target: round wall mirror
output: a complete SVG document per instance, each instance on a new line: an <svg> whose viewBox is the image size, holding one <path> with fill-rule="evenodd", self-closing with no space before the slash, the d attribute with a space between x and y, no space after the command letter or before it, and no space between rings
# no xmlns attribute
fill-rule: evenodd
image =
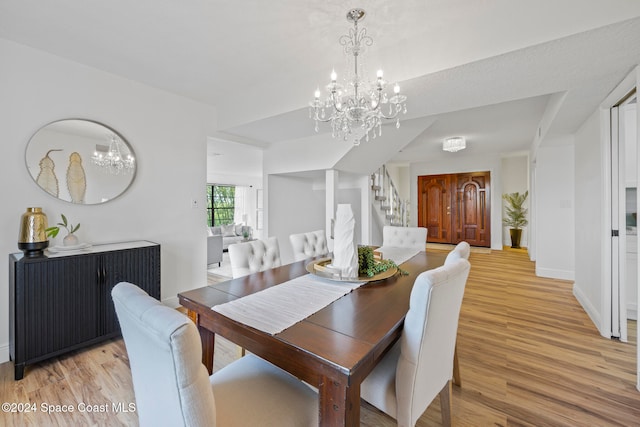
<svg viewBox="0 0 640 427"><path fill-rule="evenodd" d="M31 137L26 150L26 164L30 174L38 186L51 195L61 200L76 204L97 204L104 203L117 197L126 191L133 181L136 171L137 160L131 147L124 138L111 128L93 121L78 119L70 119L57 121L46 125L40 129Z"/></svg>

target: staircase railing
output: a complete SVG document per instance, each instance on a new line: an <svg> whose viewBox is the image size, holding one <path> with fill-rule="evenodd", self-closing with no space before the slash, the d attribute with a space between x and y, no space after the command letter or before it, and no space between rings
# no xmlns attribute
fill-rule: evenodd
<svg viewBox="0 0 640 427"><path fill-rule="evenodd" d="M374 192L374 197L376 201L380 202L380 209L384 215L385 220L385 224L396 226L409 226L409 203L401 198L399 193L385 166L383 166L371 175L371 187Z"/></svg>

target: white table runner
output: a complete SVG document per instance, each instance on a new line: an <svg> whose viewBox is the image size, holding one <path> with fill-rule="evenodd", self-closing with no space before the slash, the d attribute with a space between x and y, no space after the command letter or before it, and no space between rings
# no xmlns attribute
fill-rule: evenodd
<svg viewBox="0 0 640 427"><path fill-rule="evenodd" d="M233 301L212 307L213 310L227 317L272 335L279 333L298 322L308 317L345 295L364 284L364 282L337 282L308 274Z"/></svg>
<svg viewBox="0 0 640 427"><path fill-rule="evenodd" d="M414 248L410 248L389 246L381 246L375 250L382 253L382 259L390 259L399 265L405 262L420 252L420 250Z"/></svg>

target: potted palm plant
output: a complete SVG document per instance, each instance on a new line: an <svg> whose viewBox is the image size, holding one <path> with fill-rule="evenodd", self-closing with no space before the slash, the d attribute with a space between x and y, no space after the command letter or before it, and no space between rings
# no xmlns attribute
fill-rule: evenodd
<svg viewBox="0 0 640 427"><path fill-rule="evenodd" d="M510 233L512 248L520 248L520 243L522 231L522 227L528 224L527 216L528 210L523 206L528 196L528 190L523 193L516 192L503 194L503 198L506 203L505 212L505 216L503 219L503 224L510 227Z"/></svg>

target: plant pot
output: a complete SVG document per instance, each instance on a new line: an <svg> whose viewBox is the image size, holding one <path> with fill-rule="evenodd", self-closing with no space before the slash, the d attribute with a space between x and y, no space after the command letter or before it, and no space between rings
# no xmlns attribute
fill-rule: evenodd
<svg viewBox="0 0 640 427"><path fill-rule="evenodd" d="M511 248L520 248L520 244L522 232L522 229L510 229L510 233L511 241L512 245Z"/></svg>
<svg viewBox="0 0 640 427"><path fill-rule="evenodd" d="M69 234L63 238L63 246L75 246L79 244L79 241L76 235L74 234Z"/></svg>

